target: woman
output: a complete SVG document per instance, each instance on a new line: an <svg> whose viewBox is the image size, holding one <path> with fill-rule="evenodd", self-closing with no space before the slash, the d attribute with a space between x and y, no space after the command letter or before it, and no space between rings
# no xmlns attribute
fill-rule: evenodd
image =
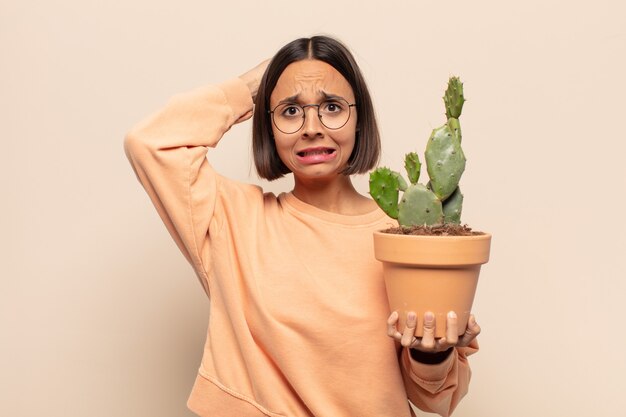
<svg viewBox="0 0 626 417"><path fill-rule="evenodd" d="M466 357L477 349L475 338L480 329L472 318L465 335L457 339L455 315L451 313L446 324L448 338L433 339L434 320L430 314L424 324L425 337L415 338L415 316L409 313L406 329L397 330L398 313L389 314L380 264L373 256L372 232L389 226L390 220L372 200L356 192L349 175L366 172L375 166L379 155L379 136L368 89L350 52L335 39L320 36L296 40L283 47L270 62L266 61L237 78L174 97L166 107L134 128L125 139L125 150L135 172L183 254L192 265L211 301L208 335L199 372L187 406L200 416L255 416L335 417L354 416L398 417L414 415L406 398L423 410L448 415L467 391L470 373ZM260 176L271 180L293 172L295 187L290 193L264 194L259 187L228 180L214 171L206 159L207 147L214 147L231 126L252 117L254 101L253 146L255 165Z"/></svg>

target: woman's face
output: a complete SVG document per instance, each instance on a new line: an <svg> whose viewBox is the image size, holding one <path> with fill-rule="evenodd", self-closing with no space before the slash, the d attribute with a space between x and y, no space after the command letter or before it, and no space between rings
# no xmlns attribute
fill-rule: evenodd
<svg viewBox="0 0 626 417"><path fill-rule="evenodd" d="M294 120L301 120L297 113L302 110L306 117L301 128L293 133L283 133L291 129L277 129L276 124L272 123L274 138L279 157L298 179L330 179L338 175L345 167L354 147L357 121L356 107L351 107L343 110L351 113L346 124L337 129L330 129L320 122L317 106L303 107L308 105L326 103L321 111L327 113L326 124L338 112L342 111L340 107L343 99L349 104L355 104L354 94L347 80L329 64L318 60L303 60L289 64L281 75L270 97L270 107L273 111L279 105L285 119L290 117ZM275 122L281 115L277 112L273 115ZM303 106L300 109L289 104Z"/></svg>

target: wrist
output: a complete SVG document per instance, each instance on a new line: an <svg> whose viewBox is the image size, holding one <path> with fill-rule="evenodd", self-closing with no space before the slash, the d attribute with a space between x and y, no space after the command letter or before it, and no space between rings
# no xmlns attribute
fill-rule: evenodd
<svg viewBox="0 0 626 417"><path fill-rule="evenodd" d="M261 80L270 61L269 59L264 61L259 64L254 68L239 76L246 84L250 92L253 101L255 100Z"/></svg>
<svg viewBox="0 0 626 417"><path fill-rule="evenodd" d="M251 77L244 75L238 77L246 84L247 87L253 100L253 102L255 98L257 93L259 84L258 80L255 79Z"/></svg>
<svg viewBox="0 0 626 417"><path fill-rule="evenodd" d="M433 365L441 363L448 359L455 347L450 347L448 350L439 352L426 352L420 351L416 349L409 349L410 355L412 359L420 363Z"/></svg>

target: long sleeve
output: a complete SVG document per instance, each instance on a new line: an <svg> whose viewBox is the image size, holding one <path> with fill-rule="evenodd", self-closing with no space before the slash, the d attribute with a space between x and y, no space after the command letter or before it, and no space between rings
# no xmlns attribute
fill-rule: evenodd
<svg viewBox="0 0 626 417"><path fill-rule="evenodd" d="M216 86L208 86L174 96L163 109L139 123L128 133L124 141L125 152L137 177L149 196L157 211L180 250L194 268L207 295L209 291L208 273L210 252L207 238L213 217L219 184L219 177L213 170L206 159L207 147L215 147L221 138L234 124L250 118L252 114L252 98L243 80L236 78Z"/></svg>
<svg viewBox="0 0 626 417"><path fill-rule="evenodd" d="M475 339L468 347L456 348L444 362L434 365L428 365L417 362L411 358L409 350L405 348L402 349L400 358L402 375L409 400L417 407L423 411L435 413L445 417L450 415L468 391L471 373L467 357L478 350L478 345Z"/></svg>

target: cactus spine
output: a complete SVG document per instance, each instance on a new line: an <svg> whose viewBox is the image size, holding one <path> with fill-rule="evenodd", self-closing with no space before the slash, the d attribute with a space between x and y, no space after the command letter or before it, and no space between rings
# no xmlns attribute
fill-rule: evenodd
<svg viewBox="0 0 626 417"><path fill-rule="evenodd" d="M405 156L405 166L410 182L409 186L400 174L385 167L379 168L370 173L370 194L378 204L391 218L398 219L400 226L431 225L446 223L460 224L463 196L458 185L465 168L466 159L461 146L461 130L459 120L464 102L463 85L458 77L450 77L444 97L447 121L444 125L433 130L426 147L425 158L427 170L430 180L426 186L417 183L420 176L421 163L417 154L412 152ZM400 191L404 192L400 199Z"/></svg>

